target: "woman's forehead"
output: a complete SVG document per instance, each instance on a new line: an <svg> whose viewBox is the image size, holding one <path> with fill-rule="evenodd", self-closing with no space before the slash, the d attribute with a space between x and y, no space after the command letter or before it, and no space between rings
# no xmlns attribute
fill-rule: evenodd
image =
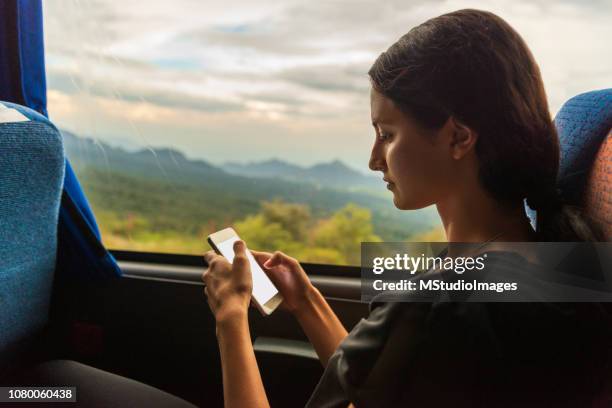
<svg viewBox="0 0 612 408"><path fill-rule="evenodd" d="M401 116L402 112L396 107L392 100L386 97L377 91L373 89L371 93L371 114L372 122L374 125L382 123L395 123L401 120Z"/></svg>

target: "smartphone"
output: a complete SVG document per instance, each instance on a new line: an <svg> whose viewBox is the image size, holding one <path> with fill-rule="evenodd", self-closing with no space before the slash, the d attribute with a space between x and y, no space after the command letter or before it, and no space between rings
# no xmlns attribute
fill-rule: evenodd
<svg viewBox="0 0 612 408"><path fill-rule="evenodd" d="M283 299L280 293L255 259L251 252L247 250L246 253L251 268L253 285L252 298L254 304L263 315L270 315L281 303ZM231 228L227 228L209 235L207 240L211 247L219 254L225 257L229 262L233 262L234 256L233 244L240 239L235 231Z"/></svg>

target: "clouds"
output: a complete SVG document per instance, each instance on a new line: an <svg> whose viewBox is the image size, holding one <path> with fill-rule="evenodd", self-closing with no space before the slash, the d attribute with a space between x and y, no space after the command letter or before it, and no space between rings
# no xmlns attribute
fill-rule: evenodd
<svg viewBox="0 0 612 408"><path fill-rule="evenodd" d="M81 133L134 139L137 131L147 142L158 145L174 145L188 152L223 154L223 144L219 140L238 128L243 138L248 138L249 149L219 159L247 160L284 154L302 165L337 157L362 168L369 152L368 68L379 53L415 25L439 14L468 6L485 8L502 16L522 34L540 64L553 113L569 97L577 93L610 85L612 54L606 41L612 34L608 21L612 14L610 2L559 2L498 0L481 4L462 1L316 1L288 0L270 1L230 0L223 2L195 0L157 0L122 2L111 0L54 0L45 3L45 18L48 83L53 96L48 108L57 123ZM327 126L337 137L323 141L329 148L310 148L299 143L302 150L295 153L293 137L307 138L307 131L323 132ZM193 124L197 124L203 136L198 136Z"/></svg>

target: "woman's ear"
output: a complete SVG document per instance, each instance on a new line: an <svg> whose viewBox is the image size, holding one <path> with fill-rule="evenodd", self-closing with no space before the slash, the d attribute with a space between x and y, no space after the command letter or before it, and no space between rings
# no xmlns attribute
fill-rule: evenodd
<svg viewBox="0 0 612 408"><path fill-rule="evenodd" d="M460 122L452 116L448 120L447 124L450 128L451 137L450 138L450 148L453 159L458 160L466 156L475 146L478 136L474 130Z"/></svg>

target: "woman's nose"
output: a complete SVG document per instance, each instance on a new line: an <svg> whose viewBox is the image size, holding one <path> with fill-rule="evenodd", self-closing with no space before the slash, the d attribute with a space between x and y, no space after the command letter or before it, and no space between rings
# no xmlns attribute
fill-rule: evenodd
<svg viewBox="0 0 612 408"><path fill-rule="evenodd" d="M384 161L382 157L377 150L378 150L375 145L372 150L371 155L369 162L369 168L373 171L384 171Z"/></svg>

